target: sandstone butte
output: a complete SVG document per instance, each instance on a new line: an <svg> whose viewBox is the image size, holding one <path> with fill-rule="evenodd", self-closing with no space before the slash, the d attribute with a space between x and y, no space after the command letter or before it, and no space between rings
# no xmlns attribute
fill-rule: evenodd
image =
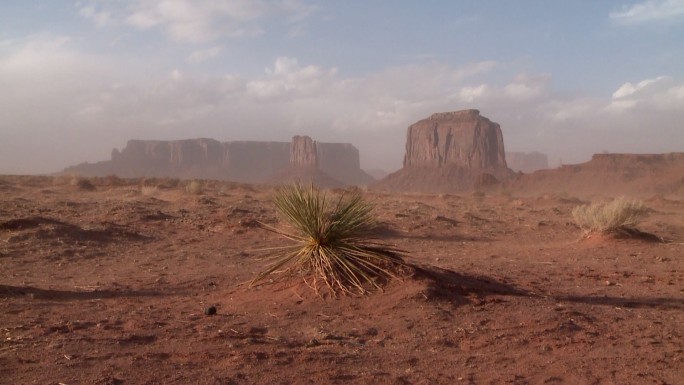
<svg viewBox="0 0 684 385"><path fill-rule="evenodd" d="M224 142L205 138L169 141L139 140L130 140L122 150L113 149L111 160L94 163L85 163L66 168L63 173L74 173L84 176L104 176L114 174L124 178L147 177L167 177L189 179L205 179L228 180L237 182L275 184L296 180L304 182L312 181L321 187L339 187L349 185L368 185L375 180L360 168L359 150L349 143L325 143L317 142L306 136L294 136L292 143L282 142L238 141Z"/></svg>
<svg viewBox="0 0 684 385"><path fill-rule="evenodd" d="M390 191L409 191L435 193L460 192L497 184L513 177L515 173L507 167L502 132L500 126L481 115L478 110L471 109L459 111L434 114L409 126L407 133L406 150L402 169L390 175L372 187L376 189Z"/></svg>

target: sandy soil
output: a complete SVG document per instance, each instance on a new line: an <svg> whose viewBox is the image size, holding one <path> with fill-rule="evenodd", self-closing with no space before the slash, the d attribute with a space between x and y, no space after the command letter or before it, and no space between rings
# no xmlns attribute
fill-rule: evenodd
<svg viewBox="0 0 684 385"><path fill-rule="evenodd" d="M384 291L365 296L320 299L301 283L240 286L264 266L257 249L282 244L283 240L257 227L256 222L277 223L269 189L224 183L205 183L203 195L191 195L171 181L148 181L146 187L113 179L96 179L94 192L78 188L62 178L32 177L2 177L0 189L0 384L567 384L684 384L684 201L653 197L644 200L653 211L640 228L670 241L664 243L645 238L615 239L603 237L582 238L582 231L573 224L570 211L581 202L573 198L452 195L435 196L365 193L376 205L384 241L406 251L410 262L424 266L425 272L389 284ZM217 307L217 315L204 315L206 306Z"/></svg>

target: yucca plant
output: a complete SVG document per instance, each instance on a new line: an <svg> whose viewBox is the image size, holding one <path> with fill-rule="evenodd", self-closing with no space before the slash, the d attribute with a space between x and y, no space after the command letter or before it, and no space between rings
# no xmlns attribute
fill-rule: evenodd
<svg viewBox="0 0 684 385"><path fill-rule="evenodd" d="M301 274L306 282L319 294L320 288L327 288L334 297L338 293L346 294L356 292L363 294L370 288L381 289L381 282L396 277L397 268L404 264L399 251L374 240L370 234L375 222L372 213L373 206L363 200L359 192L345 193L332 205L325 193L311 186L307 188L295 184L278 189L274 198L275 207L287 226L280 228L261 223L263 228L278 234L291 241L290 245L266 249L271 262L269 266L255 277L253 284L272 274L277 278Z"/></svg>

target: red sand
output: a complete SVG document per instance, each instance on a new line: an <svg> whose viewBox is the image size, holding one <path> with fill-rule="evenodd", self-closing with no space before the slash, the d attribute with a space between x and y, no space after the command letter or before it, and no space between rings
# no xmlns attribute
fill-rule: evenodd
<svg viewBox="0 0 684 385"><path fill-rule="evenodd" d="M578 201L551 196L517 199L499 195L481 197L448 195L434 196L366 193L366 198L377 203L377 213L383 227L383 241L406 250L410 262L423 266L427 272L390 283L384 291L365 296L322 300L300 282L252 287L240 285L265 266L256 249L282 244L283 240L255 226L256 221L277 222L269 189L217 183L205 185L203 196L187 194L181 187L141 189L137 184L106 186L108 179L96 180L96 191L82 191L60 179L29 177L0 178L0 384L606 384L684 384L684 201L650 198L644 202L655 211L639 228L671 241L664 244L643 239L584 238L569 214ZM217 306L217 316L204 315L205 307Z"/></svg>

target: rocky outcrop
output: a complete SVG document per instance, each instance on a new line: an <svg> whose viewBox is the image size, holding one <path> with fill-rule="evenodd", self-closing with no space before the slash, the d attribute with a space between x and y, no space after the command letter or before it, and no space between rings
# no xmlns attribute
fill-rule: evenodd
<svg viewBox="0 0 684 385"><path fill-rule="evenodd" d="M506 152L506 160L508 167L514 171L528 173L544 169L548 169L548 158L546 154L535 152L528 153L520 152Z"/></svg>
<svg viewBox="0 0 684 385"><path fill-rule="evenodd" d="M295 136L290 147L290 159L288 167L278 172L270 182L274 184L280 184L292 182L311 183L321 187L332 188L343 187L348 184L359 185L368 185L376 180L360 169L359 151L352 145L347 143L323 143L315 141L307 136Z"/></svg>
<svg viewBox="0 0 684 385"><path fill-rule="evenodd" d="M318 169L318 158L317 143L308 136L294 136L290 148L290 154L289 165L295 167Z"/></svg>
<svg viewBox="0 0 684 385"><path fill-rule="evenodd" d="M205 138L171 141L130 140L122 150L113 149L111 160L92 164L86 163L67 168L64 172L75 173L85 176L102 176L114 174L125 178L144 177L165 177L228 180L247 183L266 183L273 182L275 176L283 174L283 169L298 175L304 175L301 170L310 168L328 176L317 178L323 180L336 180L336 185L367 185L375 180L360 169L359 152L353 145L345 143L319 143L306 136L295 136L292 143L245 141L223 142Z"/></svg>
<svg viewBox="0 0 684 385"><path fill-rule="evenodd" d="M479 110L470 110L441 113L437 113L412 125L408 129L404 167L434 167L453 166L470 169L507 168L506 164L502 133L499 125L480 115Z"/></svg>
<svg viewBox="0 0 684 385"><path fill-rule="evenodd" d="M410 126L407 133L406 151L403 168L374 185L374 188L393 191L446 192L459 192L481 187L490 187L501 181L511 178L514 173L507 167L502 132L499 125L480 115L479 110L464 110L452 112L437 113Z"/></svg>
<svg viewBox="0 0 684 385"><path fill-rule="evenodd" d="M348 184L354 185L365 186L374 183L376 180L370 175L361 169L360 162L360 154L358 149L350 143L325 143L317 142L318 165L321 170L333 177Z"/></svg>
<svg viewBox="0 0 684 385"><path fill-rule="evenodd" d="M572 165L565 165L555 169L537 171L533 173L521 175L510 183L507 187L514 195L522 195L557 194L563 196L587 198L595 196L651 196L655 195L674 196L684 199L684 153L668 153L664 154L595 154L589 162Z"/></svg>

